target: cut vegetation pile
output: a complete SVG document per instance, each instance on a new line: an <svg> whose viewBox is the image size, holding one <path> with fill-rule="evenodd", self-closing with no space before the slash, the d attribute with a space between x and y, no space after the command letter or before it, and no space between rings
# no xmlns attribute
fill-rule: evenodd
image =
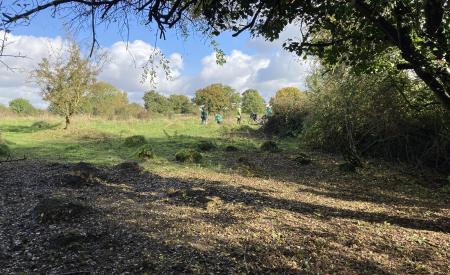
<svg viewBox="0 0 450 275"><path fill-rule="evenodd" d="M147 144L140 146L136 153L136 155L139 159L146 160L153 159L155 156L152 146L150 144Z"/></svg>
<svg viewBox="0 0 450 275"><path fill-rule="evenodd" d="M101 166L102 181L97 184L73 189L52 180L76 170L90 170L89 164L63 164L27 161L0 164L0 194L2 198L2 210L0 214L0 274L126 274L325 274L449 274L448 244L450 243L449 198L436 190L409 184L415 178L384 168L372 168L364 174L341 174L334 159L314 155L314 162L300 169L294 167L282 172L299 181L283 181L277 173L279 166L267 171L274 178L262 180L235 175L189 172L189 178L161 176L142 171L138 163L132 162L123 163L111 168ZM240 159L241 163L249 162L253 165L274 161L270 159ZM267 157L279 157L279 153Z"/></svg>
<svg viewBox="0 0 450 275"><path fill-rule="evenodd" d="M190 149L182 149L175 154L175 160L179 162L186 162L197 163L201 162L202 158L203 158L202 154L194 150Z"/></svg>
<svg viewBox="0 0 450 275"><path fill-rule="evenodd" d="M88 207L78 202L68 202L63 199L57 198L47 198L42 200L37 204L33 210L33 213L36 219L40 223L44 223L53 224L63 222L75 222L85 214L88 212Z"/></svg>
<svg viewBox="0 0 450 275"><path fill-rule="evenodd" d="M29 131L33 121L22 119L18 121L0 120L0 130L16 156L29 155L28 160L0 161L0 274L418 274L449 274L448 245L450 241L450 204L448 175L372 159L351 173L341 171L345 158L299 148L293 139L277 139L257 146L265 141L254 135L238 134L214 124L201 125L196 118L187 118L173 119L157 118L146 121L75 121L71 130ZM141 135L122 139L129 132ZM167 137L160 129L174 134ZM153 161L141 161L154 156Z"/></svg>

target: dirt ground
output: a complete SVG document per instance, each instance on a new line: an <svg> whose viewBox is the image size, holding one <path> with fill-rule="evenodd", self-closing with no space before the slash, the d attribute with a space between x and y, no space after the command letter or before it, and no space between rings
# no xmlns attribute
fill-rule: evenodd
<svg viewBox="0 0 450 275"><path fill-rule="evenodd" d="M327 156L317 155L309 165L295 165L295 160L281 154L260 153L260 155L236 157L238 161L229 164L232 173L203 173L195 170L162 176L139 170L135 164L127 164L117 167L92 167L85 163L81 172L76 164L48 163L41 161L25 161L0 164L0 274L26 274L35 273L58 274L123 274L186 273L205 274L209 273L348 274L450 274L450 197L436 188L432 188L426 178L420 178L376 163L356 173L344 173L338 170L337 160Z"/></svg>

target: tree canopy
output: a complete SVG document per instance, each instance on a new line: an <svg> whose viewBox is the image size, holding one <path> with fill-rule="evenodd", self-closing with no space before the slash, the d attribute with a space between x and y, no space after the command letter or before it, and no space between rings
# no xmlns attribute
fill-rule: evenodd
<svg viewBox="0 0 450 275"><path fill-rule="evenodd" d="M67 58L62 57L51 60L44 58L35 71L34 76L41 88L43 98L50 103L50 110L65 117L66 121L66 130L69 125L71 117L75 114L80 111L81 105L83 100L94 81L99 70L93 66L88 59L83 58L77 45L74 43L68 46L68 54Z"/></svg>
<svg viewBox="0 0 450 275"><path fill-rule="evenodd" d="M150 112L157 113L168 113L172 110L172 106L167 97L164 96L153 90L152 91L146 92L143 97L144 103L145 108Z"/></svg>
<svg viewBox="0 0 450 275"><path fill-rule="evenodd" d="M221 84L212 84L204 88L197 90L195 94L194 101L199 106L203 105L209 112L221 112L233 109L237 107L240 102L240 95L232 87Z"/></svg>
<svg viewBox="0 0 450 275"><path fill-rule="evenodd" d="M127 105L129 104L128 100L127 93L121 91L112 85L108 83L104 82L97 82L90 86L87 92L82 101L81 108L82 113L90 114L96 116L108 116L110 117L115 115Z"/></svg>
<svg viewBox="0 0 450 275"><path fill-rule="evenodd" d="M157 26L157 33L164 38L166 28L179 27L186 33L189 25L197 25L205 34L217 34L231 29L237 35L246 30L271 40L277 39L282 31L290 24L297 26L299 34L286 42L285 48L300 55L318 55L324 63L333 65L338 61L351 65L358 70L370 70L381 66L385 68L411 69L426 83L447 110L450 110L450 18L449 0L426 0L420 1L394 0L315 0L273 1L251 0L214 1L194 0L187 1L155 0L134 1L120 0L91 1L69 0L29 0L19 5L14 1L0 7L1 21L4 29L9 29L22 22L28 22L34 14L47 9L53 9L55 14L61 15L73 22L88 22L92 26L93 46L96 42L95 25L119 21L127 25L128 16L134 15L145 24Z"/></svg>
<svg viewBox="0 0 450 275"><path fill-rule="evenodd" d="M36 110L28 100L22 98L18 98L9 102L9 109L15 113L20 114L30 115L36 113Z"/></svg>
<svg viewBox="0 0 450 275"><path fill-rule="evenodd" d="M277 91L274 97L271 98L270 103L273 107L274 112L279 113L288 113L300 109L304 108L307 102L307 95L295 87L286 87Z"/></svg>
<svg viewBox="0 0 450 275"><path fill-rule="evenodd" d="M186 95L173 94L167 97L153 90L144 94L144 105L147 110L154 113L167 114L171 113L178 114L186 114L194 112L194 106L190 99Z"/></svg>
<svg viewBox="0 0 450 275"><path fill-rule="evenodd" d="M244 91L242 95L242 111L245 113L262 113L264 110L264 104L265 104L264 100L256 89L249 89L245 91Z"/></svg>
<svg viewBox="0 0 450 275"><path fill-rule="evenodd" d="M185 114L194 112L194 108L193 104L187 96L183 95L172 94L174 95L170 95L168 99L171 105L172 109L174 113Z"/></svg>

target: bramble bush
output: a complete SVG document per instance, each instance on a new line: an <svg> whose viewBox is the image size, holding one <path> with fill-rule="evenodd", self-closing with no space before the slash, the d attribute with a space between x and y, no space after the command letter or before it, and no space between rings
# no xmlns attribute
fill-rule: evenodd
<svg viewBox="0 0 450 275"><path fill-rule="evenodd" d="M345 68L340 68L332 72L326 73L318 72L309 78L309 113L305 121L300 138L303 143L311 147L333 152L343 153L344 157L351 158L352 155L378 157L390 160L411 162L444 170L450 166L450 115L435 101L431 94L423 91L426 87L421 81L404 73L384 73L356 75L351 73Z"/></svg>
<svg viewBox="0 0 450 275"><path fill-rule="evenodd" d="M264 126L264 133L283 136L297 136L301 131L303 127L303 123L308 113L308 98L307 94L294 87L287 87L279 90L274 97L270 100L273 110L273 114Z"/></svg>

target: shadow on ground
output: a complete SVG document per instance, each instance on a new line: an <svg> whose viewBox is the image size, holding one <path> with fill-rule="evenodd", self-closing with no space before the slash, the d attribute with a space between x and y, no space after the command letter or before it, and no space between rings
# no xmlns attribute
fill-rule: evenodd
<svg viewBox="0 0 450 275"><path fill-rule="evenodd" d="M281 192L270 192L247 183L233 184L229 182L200 179L169 178L138 170L106 167L100 168L95 184L74 189L61 184L61 175L73 170L73 164L23 162L16 164L9 163L0 166L2 206L0 242L3 248L0 254L0 265L5 273L29 272L43 273L83 272L87 274L136 273L275 273L291 274L306 273L363 273L368 274L413 273L420 267L424 273L444 273L448 263L445 247L438 245L449 241L450 226L448 217L436 219L429 215L415 217L407 211L401 214L388 207L367 211L353 209L344 204L329 205L318 196L288 195ZM42 224L30 214L34 206L47 197L55 197L89 206L92 211L76 220ZM284 183L268 182L266 187L273 188ZM429 208L430 213L439 213L438 209Z"/></svg>
<svg viewBox="0 0 450 275"><path fill-rule="evenodd" d="M61 126L61 123L50 123L43 121L37 121L28 126L18 125L4 125L0 126L0 131L18 133L30 133L48 130L55 129Z"/></svg>

